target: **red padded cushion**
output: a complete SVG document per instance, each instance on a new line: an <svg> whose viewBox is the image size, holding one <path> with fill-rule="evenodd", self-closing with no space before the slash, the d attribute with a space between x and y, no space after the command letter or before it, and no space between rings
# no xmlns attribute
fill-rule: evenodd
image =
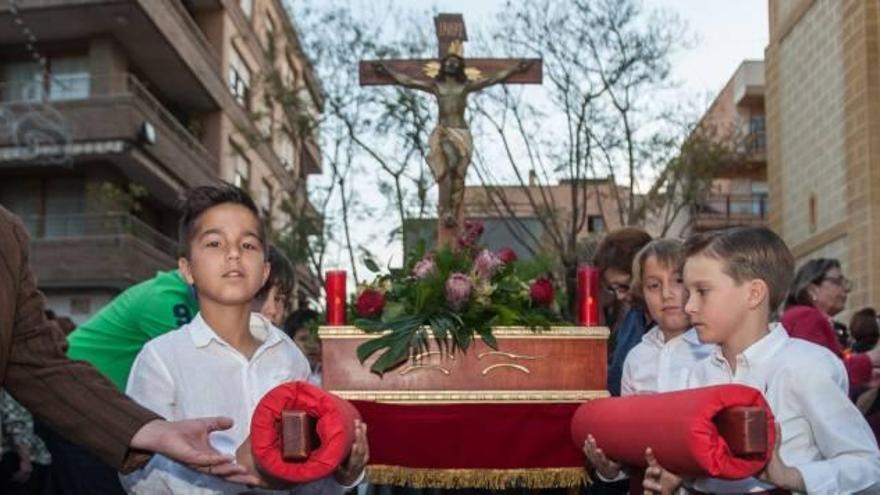
<svg viewBox="0 0 880 495"><path fill-rule="evenodd" d="M348 457L354 438L354 421L361 418L357 410L348 402L317 387L304 382L289 382L280 385L269 391L258 403L251 421L251 443L253 455L258 465L270 475L283 480L300 483L321 479L331 474ZM282 410L301 410L316 418L316 429L321 444L305 462L287 462L282 459L280 420Z"/></svg>
<svg viewBox="0 0 880 495"><path fill-rule="evenodd" d="M645 449L651 447L660 464L673 473L687 477L711 477L729 479L743 479L759 473L769 460L775 440L775 428L773 415L761 392L753 388L741 385L721 385L666 393L593 400L579 407L572 419L572 438L577 447L582 447L588 434L592 434L598 445L610 458L629 466L645 467ZM713 422L713 418L727 407L754 406L763 408L766 413L768 450L762 454L737 457L732 453Z"/></svg>

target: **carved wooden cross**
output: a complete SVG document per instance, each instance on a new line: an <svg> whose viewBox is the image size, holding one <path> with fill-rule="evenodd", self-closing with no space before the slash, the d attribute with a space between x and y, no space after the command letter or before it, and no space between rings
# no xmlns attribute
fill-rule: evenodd
<svg viewBox="0 0 880 495"><path fill-rule="evenodd" d="M438 124L431 136L428 163L438 183L440 202L438 209L438 246L453 246L464 223L463 205L466 170L470 162L473 144L464 116L467 94L495 84L542 84L542 67L540 59L464 59L463 44L467 39L463 17L459 14L441 14L434 18L438 44L438 59L365 60L359 63L360 86L385 85L400 85L434 94L438 101ZM464 69L458 64L458 72L443 63L447 59L461 59ZM460 77L458 81L447 82L447 67Z"/></svg>

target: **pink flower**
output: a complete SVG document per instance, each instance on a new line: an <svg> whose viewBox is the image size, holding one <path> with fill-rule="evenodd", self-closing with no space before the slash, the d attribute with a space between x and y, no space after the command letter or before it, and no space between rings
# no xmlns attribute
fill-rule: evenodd
<svg viewBox="0 0 880 495"><path fill-rule="evenodd" d="M449 276L445 285L447 301L451 308L457 310L462 308L470 298L472 286L470 279L465 274L459 273L454 273Z"/></svg>
<svg viewBox="0 0 880 495"><path fill-rule="evenodd" d="M506 265L517 261L518 257L515 251L509 247L505 247L500 249L497 253L497 257Z"/></svg>
<svg viewBox="0 0 880 495"><path fill-rule="evenodd" d="M466 221L463 229L458 239L458 246L462 249L470 248L474 247L476 243L482 235L484 231L484 226L482 222L472 221Z"/></svg>
<svg viewBox="0 0 880 495"><path fill-rule="evenodd" d="M494 275L498 268L502 265L502 261L495 254L488 250L484 249L477 255L474 261L474 271L481 279L489 279Z"/></svg>
<svg viewBox="0 0 880 495"><path fill-rule="evenodd" d="M375 318L382 314L386 302L384 293L374 289L368 288L363 291L357 298L355 306L355 310L358 315L365 318Z"/></svg>
<svg viewBox="0 0 880 495"><path fill-rule="evenodd" d="M424 279L436 272L436 264L432 257L425 257L416 263L414 267L412 272L413 276L417 279Z"/></svg>
<svg viewBox="0 0 880 495"><path fill-rule="evenodd" d="M531 284L529 293L533 304L540 306L547 306L551 305L554 299L554 288L552 283L547 277L542 277L534 280Z"/></svg>

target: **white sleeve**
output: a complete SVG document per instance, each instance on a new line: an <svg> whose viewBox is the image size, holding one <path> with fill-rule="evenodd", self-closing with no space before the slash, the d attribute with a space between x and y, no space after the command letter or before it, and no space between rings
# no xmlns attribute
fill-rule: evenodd
<svg viewBox="0 0 880 495"><path fill-rule="evenodd" d="M168 420L174 420L175 398L175 386L169 369L155 350L155 346L147 344L138 355L131 369L126 389L126 394L144 407L153 411Z"/></svg>
<svg viewBox="0 0 880 495"><path fill-rule="evenodd" d="M332 476L328 476L319 480L294 487L290 492L291 495L341 495L358 484L363 480L363 472L357 482L351 486L343 486L336 481Z"/></svg>
<svg viewBox="0 0 880 495"><path fill-rule="evenodd" d="M799 470L804 480L807 494L845 494L858 492L873 493L880 492L880 453L872 432L864 419L845 393L846 373L842 363L835 359L833 372L829 373L829 367L819 366L799 370L797 380L802 386L791 383L792 388L797 388L801 391L796 398L804 415L808 421L817 445L823 459L792 466Z"/></svg>

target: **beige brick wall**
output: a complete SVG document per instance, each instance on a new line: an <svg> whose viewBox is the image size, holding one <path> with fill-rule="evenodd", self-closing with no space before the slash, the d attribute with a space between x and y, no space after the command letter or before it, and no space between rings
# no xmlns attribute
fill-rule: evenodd
<svg viewBox="0 0 880 495"><path fill-rule="evenodd" d="M846 188L845 159L845 131L843 111L844 79L842 48L840 41L841 19L838 2L834 0L822 0L815 3L780 44L777 54L779 135L776 143L779 147L778 157L783 171L781 179L782 203L782 234L789 245L794 246L846 219L846 202L844 196ZM815 197L816 224L810 225L810 195Z"/></svg>

